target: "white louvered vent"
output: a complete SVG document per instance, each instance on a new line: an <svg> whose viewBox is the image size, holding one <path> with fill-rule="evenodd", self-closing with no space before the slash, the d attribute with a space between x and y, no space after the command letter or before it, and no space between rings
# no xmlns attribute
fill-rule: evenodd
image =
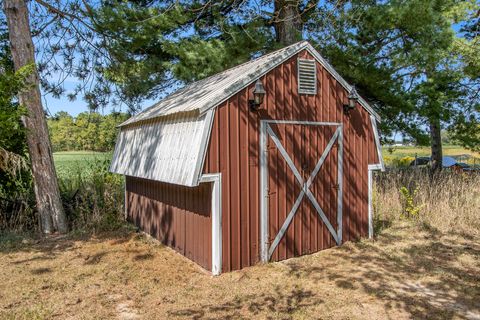
<svg viewBox="0 0 480 320"><path fill-rule="evenodd" d="M299 94L317 94L317 81L316 64L315 60L304 59L298 58L298 90Z"/></svg>

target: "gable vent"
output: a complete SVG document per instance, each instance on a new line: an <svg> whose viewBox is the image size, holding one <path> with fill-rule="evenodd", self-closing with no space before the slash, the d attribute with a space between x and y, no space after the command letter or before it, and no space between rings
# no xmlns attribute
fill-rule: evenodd
<svg viewBox="0 0 480 320"><path fill-rule="evenodd" d="M316 64L315 60L303 59L298 58L298 90L299 94L317 94L317 81Z"/></svg>

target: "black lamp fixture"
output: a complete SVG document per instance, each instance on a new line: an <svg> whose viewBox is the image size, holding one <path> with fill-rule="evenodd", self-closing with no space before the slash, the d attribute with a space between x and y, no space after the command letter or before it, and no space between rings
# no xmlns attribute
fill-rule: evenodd
<svg viewBox="0 0 480 320"><path fill-rule="evenodd" d="M253 91L253 99L249 99L249 106L252 111L257 111L260 107L260 106L263 102L266 92L260 79L258 79L255 84L255 87Z"/></svg>
<svg viewBox="0 0 480 320"><path fill-rule="evenodd" d="M348 104L344 104L343 106L344 110L345 113L349 113L349 111L355 109L357 101L359 100L359 96L355 88L355 86L352 86L348 96Z"/></svg>

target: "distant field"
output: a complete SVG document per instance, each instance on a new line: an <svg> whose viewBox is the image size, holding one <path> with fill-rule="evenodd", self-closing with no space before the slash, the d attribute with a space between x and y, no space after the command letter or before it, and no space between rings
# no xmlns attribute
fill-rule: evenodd
<svg viewBox="0 0 480 320"><path fill-rule="evenodd" d="M60 178L65 178L73 176L71 175L85 174L89 172L93 166L100 162L110 159L111 153L107 152L107 153L88 151L70 151L66 152L57 152L53 154L56 169L57 173Z"/></svg>
<svg viewBox="0 0 480 320"><path fill-rule="evenodd" d="M400 161L409 162L408 159L413 158L416 156L420 157L425 156L431 156L431 151L430 147L404 146L397 147L393 147L383 146L382 150L384 159L387 164ZM452 156L456 157L465 155L465 158L461 157L459 160L467 163L474 164L472 163L480 164L480 153L476 153L459 146L453 146L449 145L443 147L443 156Z"/></svg>
<svg viewBox="0 0 480 320"><path fill-rule="evenodd" d="M432 153L430 147L413 147L407 146L403 147L396 147L390 148L384 145L383 150L383 156L396 156L400 157L409 156L415 156L416 153L419 156L428 156ZM468 150L462 147L458 146L444 146L443 151L445 156L454 156L463 155L467 154L476 157L480 157L480 154Z"/></svg>

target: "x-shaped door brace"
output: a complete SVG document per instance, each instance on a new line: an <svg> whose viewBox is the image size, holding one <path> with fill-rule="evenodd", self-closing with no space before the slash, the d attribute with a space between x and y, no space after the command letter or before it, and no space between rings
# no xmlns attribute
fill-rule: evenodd
<svg viewBox="0 0 480 320"><path fill-rule="evenodd" d="M266 130L268 134L272 139L278 149L292 171L296 179L302 188L293 206L268 251L268 255L267 260L270 260L273 253L280 242L294 217L305 195L306 195L313 205L324 224L325 224L335 240L337 244L341 244L341 239L342 211L341 206L342 188L341 184L342 160L342 152L343 152L341 143L342 127L339 125L334 134L330 140L307 181L305 182L289 156L275 133L266 122ZM338 177L339 185L337 216L338 228L338 232L336 232L309 188L310 187L337 139L338 139L340 147L338 163L339 173Z"/></svg>

